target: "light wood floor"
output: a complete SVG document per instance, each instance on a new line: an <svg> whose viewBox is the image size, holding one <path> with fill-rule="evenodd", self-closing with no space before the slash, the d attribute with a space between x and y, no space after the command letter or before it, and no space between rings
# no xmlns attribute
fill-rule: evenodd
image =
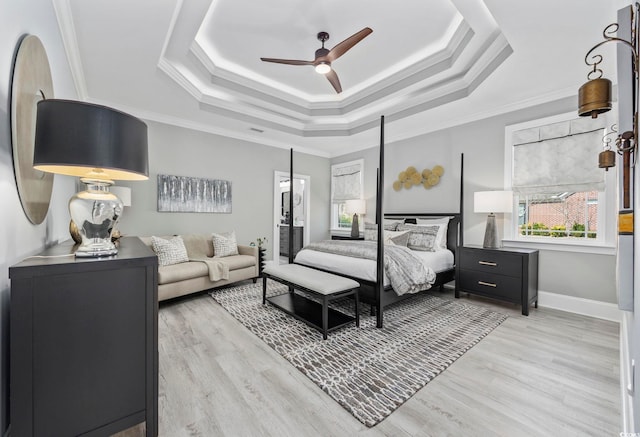
<svg viewBox="0 0 640 437"><path fill-rule="evenodd" d="M367 429L314 384L239 323L206 294L191 298L160 306L159 322L160 396L160 435L164 437L197 436L485 436L616 436L620 431L618 324L549 309L532 309L529 317L521 316L519 307L470 296L462 297L465 302L488 306L510 315L506 321L460 358L376 427ZM453 298L452 290L448 290L438 296Z"/></svg>

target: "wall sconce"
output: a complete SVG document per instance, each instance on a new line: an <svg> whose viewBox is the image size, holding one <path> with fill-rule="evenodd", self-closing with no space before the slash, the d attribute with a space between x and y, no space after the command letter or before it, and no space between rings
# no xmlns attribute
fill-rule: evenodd
<svg viewBox="0 0 640 437"><path fill-rule="evenodd" d="M619 30L619 23L609 24L603 31L604 40L592 47L585 56L585 63L593 68L588 74L589 81L579 88L579 105L578 112L580 116L590 116L595 119L599 114L609 111L611 107L611 82L603 77L603 72L598 65L604 60L601 54L593 54L596 49L609 42L621 43L631 49L634 84L633 126L631 131L626 131L619 135L615 142L617 151L623 158L623 208L630 208L630 198L631 168L635 165L637 149L638 131L638 111L640 84L638 79L639 69L638 49L636 46L638 26L637 24L640 5L635 2L631 27L632 42L613 36ZM607 169L615 165L615 154L606 146L604 151L599 154L599 167ZM632 162L630 154L635 154Z"/></svg>

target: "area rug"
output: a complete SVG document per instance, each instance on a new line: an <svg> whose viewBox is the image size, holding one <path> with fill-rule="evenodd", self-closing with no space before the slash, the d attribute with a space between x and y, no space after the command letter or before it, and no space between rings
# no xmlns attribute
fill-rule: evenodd
<svg viewBox="0 0 640 437"><path fill-rule="evenodd" d="M238 286L212 292L211 296L239 321L304 374L366 426L372 427L384 419L507 318L505 315L470 304L440 298L427 293L421 293L386 309L384 315L384 329L375 328L375 317L369 315L369 306L362 304L360 329L350 325L330 333L328 339L323 341L321 333L270 305L262 306L262 285L258 283ZM286 293L288 288L270 280L268 287L269 295ZM338 310L353 313L353 301L337 302Z"/></svg>

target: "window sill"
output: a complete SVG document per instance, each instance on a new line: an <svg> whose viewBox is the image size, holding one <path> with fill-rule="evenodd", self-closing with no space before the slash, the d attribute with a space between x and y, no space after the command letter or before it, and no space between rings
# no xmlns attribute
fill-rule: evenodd
<svg viewBox="0 0 640 437"><path fill-rule="evenodd" d="M329 230L330 234L335 235L342 235L346 236L351 234L351 227L347 228L333 228ZM360 233L362 233L365 231L362 229L360 229Z"/></svg>
<svg viewBox="0 0 640 437"><path fill-rule="evenodd" d="M543 250L570 252L610 255L615 256L617 253L616 246L600 242L589 243L575 242L560 242L554 241L552 242L545 239L532 239L525 240L521 239L506 239L502 240L504 247L516 247Z"/></svg>

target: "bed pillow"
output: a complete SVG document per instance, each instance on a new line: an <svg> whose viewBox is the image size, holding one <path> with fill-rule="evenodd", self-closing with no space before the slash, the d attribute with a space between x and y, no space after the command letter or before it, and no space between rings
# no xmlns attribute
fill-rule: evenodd
<svg viewBox="0 0 640 437"><path fill-rule="evenodd" d="M230 232L222 233L212 233L212 240L214 251L214 258L226 257L227 256L238 255L238 250L236 238L234 230Z"/></svg>
<svg viewBox="0 0 640 437"><path fill-rule="evenodd" d="M398 226L398 231L409 231L409 237L407 245L409 249L420 251L433 251L438 250L436 246L436 238L438 233L439 227L438 225L429 226L423 225L402 224Z"/></svg>
<svg viewBox="0 0 640 437"><path fill-rule="evenodd" d="M155 236L151 236L152 247L158 258L159 266L166 266L186 262L189 260L184 242L180 236L176 236L168 240Z"/></svg>
<svg viewBox="0 0 640 437"><path fill-rule="evenodd" d="M384 236L384 244L392 244L396 245L407 246L409 235L409 231L404 231L386 230L386 224L383 230ZM365 223L365 229L364 236L365 240L372 241L377 241L377 225L370 223ZM397 226L400 223L396 223Z"/></svg>
<svg viewBox="0 0 640 437"><path fill-rule="evenodd" d="M373 240L373 241L377 240L377 225L373 223L365 222L364 231L364 239L367 240ZM383 231L396 231L398 226L402 222L396 221L389 221L385 220L383 227Z"/></svg>
<svg viewBox="0 0 640 437"><path fill-rule="evenodd" d="M393 219L383 219L383 229L386 230L391 231L395 231L397 230L397 226L403 222L401 220Z"/></svg>
<svg viewBox="0 0 640 437"><path fill-rule="evenodd" d="M439 227L438 233L436 237L436 246L438 250L447 250L447 243L448 223L452 217L446 216L448 217L434 218L417 218L417 225L438 225Z"/></svg>
<svg viewBox="0 0 640 437"><path fill-rule="evenodd" d="M388 231L384 230L384 244L388 244L402 246L407 247L408 242L410 234L409 231Z"/></svg>

